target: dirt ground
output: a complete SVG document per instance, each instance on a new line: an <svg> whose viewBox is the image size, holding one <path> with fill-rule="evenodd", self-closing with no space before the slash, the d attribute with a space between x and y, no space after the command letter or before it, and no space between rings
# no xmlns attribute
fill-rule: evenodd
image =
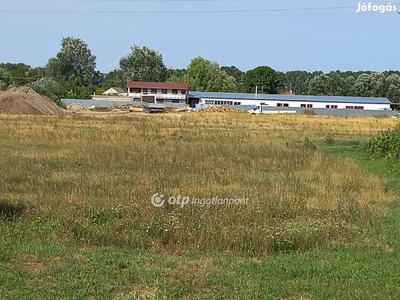
<svg viewBox="0 0 400 300"><path fill-rule="evenodd" d="M17 114L44 115L61 115L65 113L65 110L58 106L50 99L37 93L32 89L28 87L18 87L16 88L12 88L6 91L0 93L0 112L4 113Z"/></svg>

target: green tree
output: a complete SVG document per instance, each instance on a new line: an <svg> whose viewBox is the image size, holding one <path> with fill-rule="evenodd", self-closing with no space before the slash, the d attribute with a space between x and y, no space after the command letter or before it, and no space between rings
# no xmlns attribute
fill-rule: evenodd
<svg viewBox="0 0 400 300"><path fill-rule="evenodd" d="M102 87L104 85L105 79L106 74L103 73L99 71L95 71L94 74L92 81L92 85L98 88Z"/></svg>
<svg viewBox="0 0 400 300"><path fill-rule="evenodd" d="M34 67L36 68L31 68L28 70L27 77L29 77L31 83L32 82L33 82L42 78L46 76L46 71L45 67Z"/></svg>
<svg viewBox="0 0 400 300"><path fill-rule="evenodd" d="M142 47L135 45L131 49L131 53L124 57L120 59L119 65L124 82L131 81L158 82L162 82L166 81L167 77L167 69L163 61L163 58L161 54L147 46Z"/></svg>
<svg viewBox="0 0 400 300"><path fill-rule="evenodd" d="M126 88L126 82L123 78L121 70L117 69L115 70L114 70L105 75L104 80L104 82L102 86L103 89L106 90L112 87Z"/></svg>
<svg viewBox="0 0 400 300"><path fill-rule="evenodd" d="M46 70L47 76L63 83L67 82L76 86L80 86L87 87L93 84L96 74L95 70L96 66L96 56L93 55L87 44L82 39L71 37L62 38L61 45L61 50L57 53L56 57L50 58L46 66Z"/></svg>
<svg viewBox="0 0 400 300"><path fill-rule="evenodd" d="M272 94L277 94L284 86L284 78L281 73L278 72L268 66L261 66L254 69L247 71L243 76L243 85L244 91L250 93L254 93L257 87L259 93Z"/></svg>
<svg viewBox="0 0 400 300"><path fill-rule="evenodd" d="M167 82L175 83L179 83L184 82L185 79L183 78L185 78L183 74L183 76L179 76L174 74L175 75L173 75L169 77L168 76Z"/></svg>
<svg viewBox="0 0 400 300"><path fill-rule="evenodd" d="M347 96L351 90L353 85L349 86L348 85L349 81L346 81L346 77L339 71L333 71L335 72L331 72L328 74L329 78L329 85L328 90L326 95L333 96Z"/></svg>
<svg viewBox="0 0 400 300"><path fill-rule="evenodd" d="M29 73L32 68L28 65L21 63L14 64L10 63L5 63L7 64L0 64L0 66L8 72L10 77L9 80L9 85L19 86L24 85L32 81L33 81L30 77Z"/></svg>
<svg viewBox="0 0 400 300"><path fill-rule="evenodd" d="M387 80L388 88L387 95L388 99L394 103L400 103L400 75L396 74L390 74L392 75L388 75L386 79Z"/></svg>
<svg viewBox="0 0 400 300"><path fill-rule="evenodd" d="M353 96L354 94L354 92L353 87L356 79L355 78L353 75L351 75L344 78L345 86L345 95L343 96Z"/></svg>
<svg viewBox="0 0 400 300"><path fill-rule="evenodd" d="M234 78L235 78L238 91L242 91L243 83L243 78L244 72L234 66L223 66L222 65L221 70L226 72L226 73Z"/></svg>
<svg viewBox="0 0 400 300"><path fill-rule="evenodd" d="M186 69L175 69L171 68L167 70L167 82L184 82L185 78Z"/></svg>
<svg viewBox="0 0 400 300"><path fill-rule="evenodd" d="M303 95L307 94L309 81L313 78L312 77L311 73L297 70L298 71L290 71L285 73L284 75L285 79L284 88L287 91L292 90L294 94Z"/></svg>
<svg viewBox="0 0 400 300"><path fill-rule="evenodd" d="M374 73L366 73L360 74L354 83L353 90L355 96L364 97L387 97L388 86L385 75L379 71Z"/></svg>
<svg viewBox="0 0 400 300"><path fill-rule="evenodd" d="M201 57L198 57L191 60L186 72L185 79L189 79L190 87L191 90L199 91L214 92L237 92L236 79L228 75L226 72L221 70L218 63L207 60Z"/></svg>
<svg viewBox="0 0 400 300"><path fill-rule="evenodd" d="M2 82L3 86L7 86L6 87L11 84L11 76L10 72L6 69L4 67L0 66L0 81ZM4 87L3 88L4 90Z"/></svg>
<svg viewBox="0 0 400 300"><path fill-rule="evenodd" d="M331 90L330 83L331 85L331 77L327 74L322 74L316 76L309 81L308 92L308 94L321 96L324 95L329 95Z"/></svg>

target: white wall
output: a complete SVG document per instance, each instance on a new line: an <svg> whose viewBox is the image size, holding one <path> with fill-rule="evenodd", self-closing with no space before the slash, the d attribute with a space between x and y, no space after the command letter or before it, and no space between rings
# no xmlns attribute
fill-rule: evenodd
<svg viewBox="0 0 400 300"><path fill-rule="evenodd" d="M227 101L240 102L240 105L259 105L262 103L267 106L276 107L278 103L289 104L288 108L300 108L302 104L312 104L312 108L326 108L327 105L338 105L337 109L346 109L346 106L363 106L364 110L382 110L386 109L390 110L390 104L369 104L349 103L321 102L313 102L309 101L305 102L292 101L288 100L282 101L261 100L257 99L252 100L224 99L219 99L215 98L213 99L209 98L205 99L206 98L200 98L200 104L205 104L205 100L212 101Z"/></svg>
<svg viewBox="0 0 400 300"><path fill-rule="evenodd" d="M174 99L185 100L186 99L186 95L182 94L156 94L157 99L163 99L167 100L170 99ZM129 97L137 98L141 98L142 95L146 95L143 93L128 93Z"/></svg>

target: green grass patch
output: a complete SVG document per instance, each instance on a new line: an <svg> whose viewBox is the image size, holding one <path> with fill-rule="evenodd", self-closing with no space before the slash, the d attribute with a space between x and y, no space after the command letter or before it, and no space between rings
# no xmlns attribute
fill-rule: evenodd
<svg viewBox="0 0 400 300"><path fill-rule="evenodd" d="M365 151L365 140L353 141L335 136L321 137L331 121L302 117L301 122L285 117L253 121L245 116L185 116L175 119L162 116L99 120L83 117L48 119L38 117L0 123L6 129L0 133L3 148L19 151L6 151L0 163L1 180L0 223L0 299L353 299L397 299L400 292L400 263L399 250L400 206L391 193L400 196L399 163L375 157ZM244 195L255 201L247 207L193 207L181 208L169 206L159 209L150 206L150 195L161 190L167 195L185 194L200 197ZM364 121L350 121L360 128L344 127L343 120L335 124L343 136L359 134L365 128ZM293 142L299 133L303 135L300 143ZM71 130L62 128L85 128L85 130ZM258 130L262 121L265 128Z"/></svg>

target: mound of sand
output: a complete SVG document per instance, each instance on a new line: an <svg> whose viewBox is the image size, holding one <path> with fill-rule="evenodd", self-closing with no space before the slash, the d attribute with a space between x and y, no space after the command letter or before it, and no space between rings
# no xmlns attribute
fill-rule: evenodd
<svg viewBox="0 0 400 300"><path fill-rule="evenodd" d="M12 88L4 92L0 93L0 112L4 113L17 114L44 115L59 115L64 114L64 110L58 106L50 99L37 93L33 89L26 87L19 87L15 88Z"/></svg>
<svg viewBox="0 0 400 300"><path fill-rule="evenodd" d="M75 112L88 111L89 109L81 104L76 102L74 103L73 103L67 106L67 110L70 111Z"/></svg>

